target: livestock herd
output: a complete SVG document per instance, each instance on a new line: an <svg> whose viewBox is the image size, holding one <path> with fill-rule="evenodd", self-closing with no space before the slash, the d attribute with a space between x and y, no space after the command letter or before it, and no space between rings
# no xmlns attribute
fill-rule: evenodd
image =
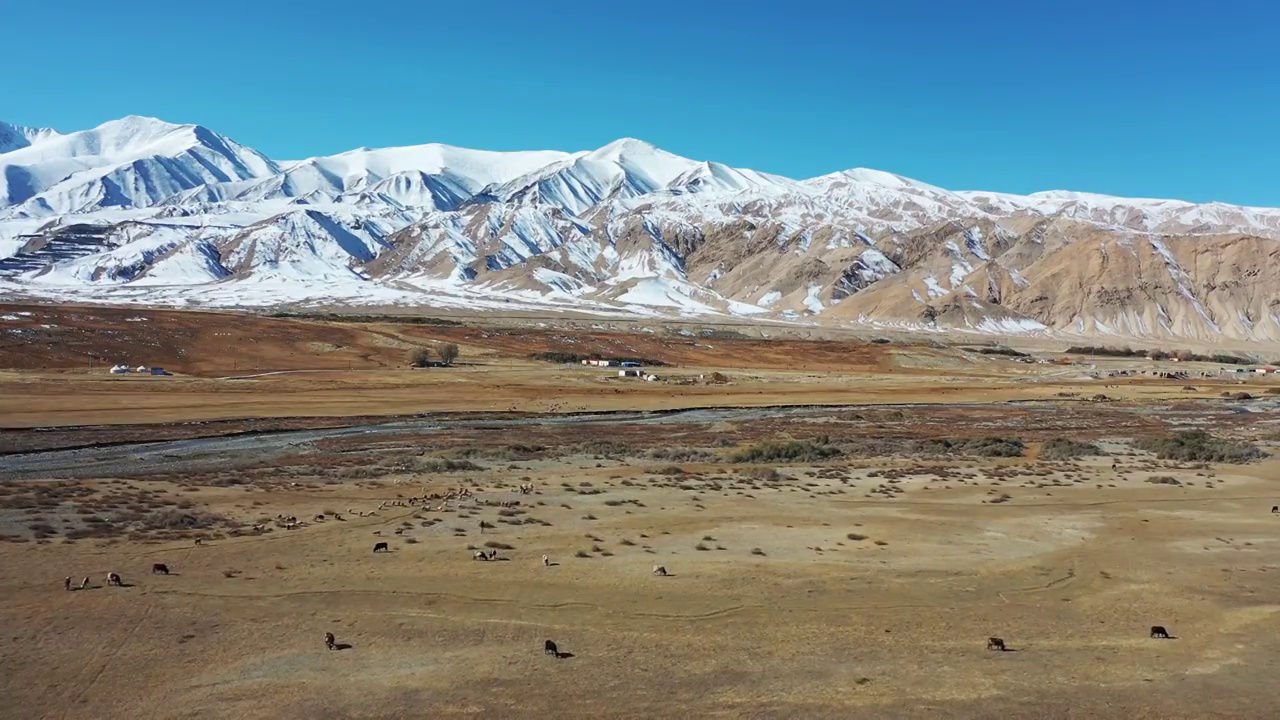
<svg viewBox="0 0 1280 720"><path fill-rule="evenodd" d="M432 493L403 500L382 501L377 510L383 510L389 507L406 507L422 505L424 510L445 510L449 501L473 497L472 490L463 486L443 493ZM553 640L545 640L544 654L560 659L573 655L561 652ZM90 589L90 578L86 576L78 586L73 584L71 576L65 576L64 581L64 591ZM1009 650L1005 640L998 637L991 637L987 639L986 649L1003 652ZM1163 625L1155 625L1150 627L1149 636L1154 639L1174 639ZM302 526L296 516L277 515L276 522L289 529ZM486 551L478 550L473 553L473 561L493 561L497 559L497 549ZM120 574L113 572L106 572L106 587L126 587ZM152 563L151 574L169 575L173 574L166 563ZM348 646L339 646L333 633L325 632L324 639L326 649L333 650ZM654 565L650 574L666 578L670 573L664 565ZM519 501L481 501L487 505L510 507L519 505ZM390 552L389 542L376 542L373 549L374 554ZM376 516L378 512L349 509L348 514L360 517ZM533 491L533 484L522 484L517 492L527 494ZM540 558L544 568L556 564L544 553ZM1280 506L1272 506L1271 514L1280 514ZM331 513L333 519L341 521L343 516L339 513ZM322 521L327 517L324 513L315 516L316 521ZM432 508L431 503L441 501L438 507ZM195 539L195 545L202 545L202 539Z"/></svg>

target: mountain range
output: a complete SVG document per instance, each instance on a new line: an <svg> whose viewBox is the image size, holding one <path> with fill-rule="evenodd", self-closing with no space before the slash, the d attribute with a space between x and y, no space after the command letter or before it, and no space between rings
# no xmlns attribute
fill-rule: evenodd
<svg viewBox="0 0 1280 720"><path fill-rule="evenodd" d="M800 323L912 330L1254 342L1280 342L1280 210L1054 191L1026 195L950 191L886 172L858 168L802 181L678 156L639 140L623 139L591 151L488 152L436 144L355 151L297 161L275 160L204 127L131 116L72 134L0 123L0 298L214 307L400 306L585 313L611 317L754 318Z"/></svg>

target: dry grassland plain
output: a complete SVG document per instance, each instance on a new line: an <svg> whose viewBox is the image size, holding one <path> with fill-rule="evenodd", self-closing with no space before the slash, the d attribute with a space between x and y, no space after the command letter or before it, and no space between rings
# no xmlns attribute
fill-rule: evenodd
<svg viewBox="0 0 1280 720"><path fill-rule="evenodd" d="M5 306L0 331L0 707L3 718L757 717L762 718L1273 718L1280 639L1280 460L1279 386L1266 377L1220 372L1217 365L1064 357L1061 347L1021 347L1044 364L984 353L966 341L762 338L728 329L600 328L543 323L351 321L133 309ZM656 383L538 357L546 352L655 360ZM455 367L407 368L409 353L450 342L462 349ZM105 369L121 361L166 367L172 377L110 376ZM1151 625L1165 625L1173 639L1149 638ZM1004 639L1008 652L986 650L991 636ZM124 587L107 587L106 572L120 573ZM542 653L551 638L565 657Z"/></svg>

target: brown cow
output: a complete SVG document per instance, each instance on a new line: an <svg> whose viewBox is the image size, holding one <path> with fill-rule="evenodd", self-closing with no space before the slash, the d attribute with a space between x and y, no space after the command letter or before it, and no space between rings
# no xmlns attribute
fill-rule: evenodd
<svg viewBox="0 0 1280 720"><path fill-rule="evenodd" d="M170 571L166 564L162 563L154 563L151 570L152 574L158 574L169 575Z"/></svg>
<svg viewBox="0 0 1280 720"><path fill-rule="evenodd" d="M1150 630L1150 638L1169 639L1170 635L1164 626L1152 626Z"/></svg>
<svg viewBox="0 0 1280 720"><path fill-rule="evenodd" d="M1004 640L996 637L990 637L987 642L987 650L1003 651L1007 650Z"/></svg>

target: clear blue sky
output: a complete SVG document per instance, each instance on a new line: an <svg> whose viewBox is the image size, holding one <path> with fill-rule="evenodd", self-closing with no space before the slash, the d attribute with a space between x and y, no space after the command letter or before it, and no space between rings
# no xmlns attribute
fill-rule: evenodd
<svg viewBox="0 0 1280 720"><path fill-rule="evenodd" d="M1280 3L1246 0L1227 3L1121 0L1054 3L1031 0L882 0L878 2L721 0L424 2L420 0L132 2L10 0L0 12L0 45L9 61L0 80L0 119L73 131L130 113L203 124L281 160L357 148L437 142L488 149L589 149L623 136L641 137L675 153L799 178L864 165L952 188L1026 192L1054 188L1280 207Z"/></svg>

